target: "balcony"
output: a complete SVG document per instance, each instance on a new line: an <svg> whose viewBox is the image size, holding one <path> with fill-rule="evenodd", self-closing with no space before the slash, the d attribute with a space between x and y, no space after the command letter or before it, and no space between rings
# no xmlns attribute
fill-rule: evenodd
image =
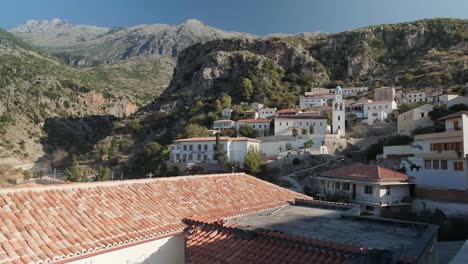
<svg viewBox="0 0 468 264"><path fill-rule="evenodd" d="M414 138L415 141L427 140L434 139L454 138L463 138L463 131L461 130L453 130L455 129L443 132L426 134L416 135Z"/></svg>
<svg viewBox="0 0 468 264"><path fill-rule="evenodd" d="M356 194L356 199L352 201L359 202L371 203L374 204L378 204L382 206L405 205L409 203L405 202L404 201L406 200L407 196L386 195L382 197L376 197L372 195L368 194Z"/></svg>

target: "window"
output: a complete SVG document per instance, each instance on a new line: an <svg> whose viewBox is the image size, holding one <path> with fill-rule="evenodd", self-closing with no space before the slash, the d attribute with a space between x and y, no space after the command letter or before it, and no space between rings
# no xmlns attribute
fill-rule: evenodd
<svg viewBox="0 0 468 264"><path fill-rule="evenodd" d="M187 145L183 145L183 150L186 151L187 149Z"/></svg>
<svg viewBox="0 0 468 264"><path fill-rule="evenodd" d="M208 145L206 144L205 143L204 148L205 151L208 150Z"/></svg>
<svg viewBox="0 0 468 264"><path fill-rule="evenodd" d="M459 125L459 121L457 120L456 119L453 123L453 126L455 130L459 130L460 129Z"/></svg>
<svg viewBox="0 0 468 264"><path fill-rule="evenodd" d="M378 115L378 113L372 113L373 118L374 117L377 117Z"/></svg>
<svg viewBox="0 0 468 264"><path fill-rule="evenodd" d="M320 186L325 186L325 180L320 180Z"/></svg>
<svg viewBox="0 0 468 264"><path fill-rule="evenodd" d="M350 191L350 183L343 183L342 185L342 189L346 191Z"/></svg>
<svg viewBox="0 0 468 264"><path fill-rule="evenodd" d="M385 109L388 109L388 105L385 105Z"/></svg>
<svg viewBox="0 0 468 264"><path fill-rule="evenodd" d="M193 145L189 145L189 150L192 151L193 149Z"/></svg>
<svg viewBox="0 0 468 264"><path fill-rule="evenodd" d="M198 149L200 152L202 148L201 144L198 144Z"/></svg>
<svg viewBox="0 0 468 264"><path fill-rule="evenodd" d="M253 128L255 128L255 125L252 125Z"/></svg>
<svg viewBox="0 0 468 264"><path fill-rule="evenodd" d="M364 188L365 186L364 193L367 194L373 194L373 190L372 185L365 185Z"/></svg>
<svg viewBox="0 0 468 264"><path fill-rule="evenodd" d="M390 186L386 186L386 195L390 195Z"/></svg>
<svg viewBox="0 0 468 264"><path fill-rule="evenodd" d="M338 116L338 121L340 121L340 116Z"/></svg>
<svg viewBox="0 0 468 264"><path fill-rule="evenodd" d="M199 153L197 156L197 160L200 161L201 159L201 155Z"/></svg>
<svg viewBox="0 0 468 264"><path fill-rule="evenodd" d="M330 187L330 183L331 182L327 181L327 186L328 190Z"/></svg>
<svg viewBox="0 0 468 264"><path fill-rule="evenodd" d="M279 122L280 127L282 124L282 122Z"/></svg>
<svg viewBox="0 0 468 264"><path fill-rule="evenodd" d="M191 160L189 161L193 160L193 155L191 154L188 155L188 160Z"/></svg>
<svg viewBox="0 0 468 264"><path fill-rule="evenodd" d="M207 155L203 155L203 159L205 162L208 158Z"/></svg>
<svg viewBox="0 0 468 264"><path fill-rule="evenodd" d="M424 117L425 115L425 113L420 113L420 117Z"/></svg>
<svg viewBox="0 0 468 264"><path fill-rule="evenodd" d="M374 207L372 206L366 206L366 211L374 212L372 211L374 211Z"/></svg>
<svg viewBox="0 0 468 264"><path fill-rule="evenodd" d="M336 190L340 190L340 186L341 188L340 184L341 186L340 182L335 182L335 188Z"/></svg>
<svg viewBox="0 0 468 264"><path fill-rule="evenodd" d="M457 171L463 171L464 169L464 165L463 161L454 161L454 170Z"/></svg>
<svg viewBox="0 0 468 264"><path fill-rule="evenodd" d="M446 143L434 143L430 145L430 150L433 151L441 152L442 151L455 151L459 152L463 151L463 146L462 142L450 142Z"/></svg>
<svg viewBox="0 0 468 264"><path fill-rule="evenodd" d="M447 160L441 160L440 162L440 166L442 170L447 170L448 164L447 165Z"/></svg>
<svg viewBox="0 0 468 264"><path fill-rule="evenodd" d="M439 160L433 160L433 169L439 170L437 169L441 168L439 166Z"/></svg>
<svg viewBox="0 0 468 264"><path fill-rule="evenodd" d="M424 163L424 168L430 170L432 168L431 163L433 163L429 160L425 160Z"/></svg>

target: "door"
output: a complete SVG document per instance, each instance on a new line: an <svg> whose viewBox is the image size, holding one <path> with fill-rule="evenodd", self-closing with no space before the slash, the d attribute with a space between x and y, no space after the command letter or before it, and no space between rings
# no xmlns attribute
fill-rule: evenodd
<svg viewBox="0 0 468 264"><path fill-rule="evenodd" d="M356 184L353 184L352 191L352 199L355 200L356 198Z"/></svg>

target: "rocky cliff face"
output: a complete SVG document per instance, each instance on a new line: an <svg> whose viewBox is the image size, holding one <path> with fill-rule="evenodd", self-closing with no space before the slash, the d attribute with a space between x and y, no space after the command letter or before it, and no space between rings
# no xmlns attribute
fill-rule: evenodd
<svg viewBox="0 0 468 264"><path fill-rule="evenodd" d="M154 57L165 56L176 57L180 51L195 43L224 38L250 37L248 34L224 31L208 26L197 20L193 19L188 20L178 25L154 24L127 27L111 28L82 25L73 25L57 19L50 21L29 21L9 31L28 43L45 49L63 59L67 62L74 65L90 65L101 62L110 63L136 56L149 56Z"/></svg>
<svg viewBox="0 0 468 264"><path fill-rule="evenodd" d="M393 84L407 86L430 86L463 83L468 81L466 62L466 55L468 51L468 21L452 19L432 19L399 24L375 26L336 34L322 35L307 39L309 53L324 65L329 71L331 79L348 81L387 84Z"/></svg>

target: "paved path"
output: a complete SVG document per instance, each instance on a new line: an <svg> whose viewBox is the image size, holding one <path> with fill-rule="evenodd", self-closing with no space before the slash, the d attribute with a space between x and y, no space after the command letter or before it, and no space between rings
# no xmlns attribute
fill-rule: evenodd
<svg viewBox="0 0 468 264"><path fill-rule="evenodd" d="M292 185L294 189L294 191L298 192L303 193L304 188L303 187L294 177L301 173L303 173L309 171L314 170L320 167L329 165L334 162L338 162L343 160L337 160L339 161L333 160L332 160L325 163L317 165L316 166L304 169L279 177L280 180L282 180L286 181Z"/></svg>

